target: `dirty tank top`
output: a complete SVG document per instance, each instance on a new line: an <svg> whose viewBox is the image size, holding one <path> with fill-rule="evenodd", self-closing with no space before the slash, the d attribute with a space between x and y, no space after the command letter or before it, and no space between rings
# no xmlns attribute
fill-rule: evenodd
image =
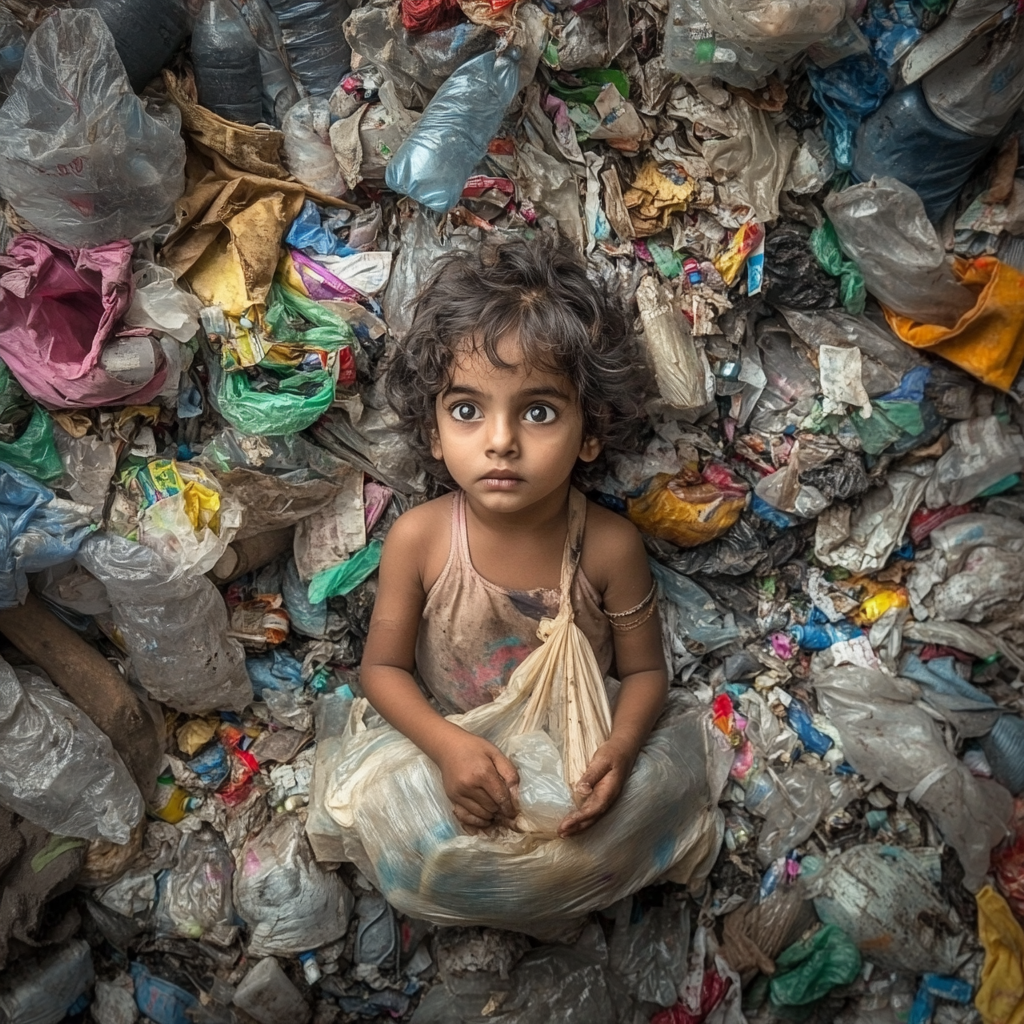
<svg viewBox="0 0 1024 1024"><path fill-rule="evenodd" d="M489 582L475 571L469 551L464 492L455 492L452 505L450 552L444 568L427 595L416 645L416 670L429 691L448 712L465 711L493 700L506 686L513 671L541 642L536 633L542 617L554 618L559 608L560 589L511 590ZM600 597L579 567L573 578L571 598L576 622L592 646L600 670L607 675L614 657L610 622L601 609ZM581 545L586 514L586 498L571 488L569 523L577 544Z"/></svg>

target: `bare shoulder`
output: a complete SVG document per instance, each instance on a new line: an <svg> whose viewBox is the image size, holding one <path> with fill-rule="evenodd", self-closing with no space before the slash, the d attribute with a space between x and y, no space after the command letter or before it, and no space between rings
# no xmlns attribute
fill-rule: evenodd
<svg viewBox="0 0 1024 1024"><path fill-rule="evenodd" d="M589 580L599 592L605 593L614 576L641 574L646 574L647 568L645 551L640 533L633 523L624 517L588 500L586 525L581 562L581 567Z"/></svg>
<svg viewBox="0 0 1024 1024"><path fill-rule="evenodd" d="M450 529L453 495L448 494L416 506L399 516L389 531L385 543L384 555L393 564L401 564L407 568L415 564L426 591L433 584L447 560L450 543Z"/></svg>

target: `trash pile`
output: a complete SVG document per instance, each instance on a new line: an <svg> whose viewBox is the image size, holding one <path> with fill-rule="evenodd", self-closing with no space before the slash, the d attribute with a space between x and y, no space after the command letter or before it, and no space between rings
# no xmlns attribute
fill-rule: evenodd
<svg viewBox="0 0 1024 1024"><path fill-rule="evenodd" d="M368 1019L587 1024L1024 1021L1024 383L1024 12L1001 0L366 0L75 0L69 4L8 0L0 9L0 767L0 1022L321 1024ZM676 704L706 722L727 773L702 862L545 935L439 925L395 913L346 845L335 770L360 692L358 671L384 538L398 514L439 492L396 431L379 383L390 345L408 330L413 299L443 252L555 231L578 244L594 280L631 313L658 386L643 452L609 454L589 497L629 517L646 535Z"/></svg>

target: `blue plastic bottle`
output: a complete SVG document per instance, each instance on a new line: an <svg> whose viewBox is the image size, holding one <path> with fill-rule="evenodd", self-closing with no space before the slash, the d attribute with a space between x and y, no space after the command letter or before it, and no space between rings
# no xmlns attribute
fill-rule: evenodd
<svg viewBox="0 0 1024 1024"><path fill-rule="evenodd" d="M511 48L499 55L492 51L471 59L452 74L431 100L422 116L387 166L385 177L388 187L438 212L445 212L457 205L466 182L485 153L518 89L518 51Z"/></svg>

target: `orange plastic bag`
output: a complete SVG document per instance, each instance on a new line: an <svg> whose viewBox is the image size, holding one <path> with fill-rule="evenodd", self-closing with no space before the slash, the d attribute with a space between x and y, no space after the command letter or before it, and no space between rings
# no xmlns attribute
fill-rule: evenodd
<svg viewBox="0 0 1024 1024"><path fill-rule="evenodd" d="M919 323L883 307L889 325L902 340L916 348L925 349L950 361L989 385L1005 390L1010 388L1024 360L1024 274L992 257L980 257L973 260L956 259L953 271L960 282L978 292L976 304L951 328Z"/></svg>
<svg viewBox="0 0 1024 1024"><path fill-rule="evenodd" d="M748 490L744 483L731 475L723 466L710 463L701 474L695 468L685 467L675 477L668 473L655 475L644 495L627 501L629 519L643 532L685 548L695 547L721 536L736 522L747 502Z"/></svg>

